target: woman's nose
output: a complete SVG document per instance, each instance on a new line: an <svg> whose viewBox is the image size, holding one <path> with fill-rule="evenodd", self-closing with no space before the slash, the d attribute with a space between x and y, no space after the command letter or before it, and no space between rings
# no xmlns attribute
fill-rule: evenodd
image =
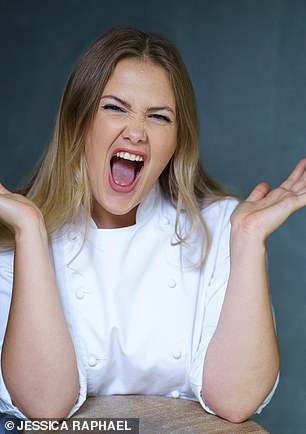
<svg viewBox="0 0 306 434"><path fill-rule="evenodd" d="M144 121L133 118L129 122L126 127L123 134L125 139L129 140L133 143L145 142L147 139L147 135L145 130Z"/></svg>

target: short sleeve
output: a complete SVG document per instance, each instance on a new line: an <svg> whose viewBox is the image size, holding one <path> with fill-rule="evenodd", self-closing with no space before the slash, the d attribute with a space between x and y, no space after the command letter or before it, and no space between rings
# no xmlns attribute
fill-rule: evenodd
<svg viewBox="0 0 306 434"><path fill-rule="evenodd" d="M207 281L207 288L205 288L204 314L201 329L201 336L199 344L191 365L190 378L190 384L194 394L204 409L211 414L215 414L202 399L202 378L204 361L208 346L217 326L224 299L230 272L230 254L229 250L230 244L230 232L231 228L230 221L230 217L238 203L235 199L224 200L224 205L220 207L218 220L222 222L217 230L213 230L213 243L211 253L214 257L212 271ZM269 403L274 393L278 383L278 377L271 392L257 410L256 413L260 413L263 408Z"/></svg>
<svg viewBox="0 0 306 434"><path fill-rule="evenodd" d="M206 219L208 226L211 218L219 223L212 229L210 230L212 241L210 256L207 260L212 264L210 274L206 279L206 283L207 287L202 289L205 291L204 310L204 316L201 328L201 338L197 350L193 359L190 374L190 382L192 390L204 409L208 412L214 414L214 413L206 404L202 398L202 377L204 360L209 343L216 329L224 298L230 271L229 243L230 239L230 217L238 202L234 200L228 200L215 205L215 212L210 214Z"/></svg>
<svg viewBox="0 0 306 434"><path fill-rule="evenodd" d="M11 301L13 282L14 253L12 251L8 252L1 251L0 254L0 359L1 357L4 338L7 325ZM2 373L2 369L0 369L0 413L5 413L16 417L20 419L28 419L13 403L4 381ZM79 384L80 386L78 398L74 406L68 414L67 418L71 417L80 407L86 399L87 391L87 380L85 368L80 361L81 359L79 353L80 351L77 346L76 350L79 378ZM72 336L73 341L75 342L76 337Z"/></svg>

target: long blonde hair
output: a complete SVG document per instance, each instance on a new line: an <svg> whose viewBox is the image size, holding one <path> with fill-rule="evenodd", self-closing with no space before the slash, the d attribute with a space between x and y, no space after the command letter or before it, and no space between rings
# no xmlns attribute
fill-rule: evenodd
<svg viewBox="0 0 306 434"><path fill-rule="evenodd" d="M178 131L176 152L159 178L162 194L176 206L177 212L175 231L178 243L185 243L194 231L201 226L207 242L208 236L201 212L203 204L211 202L227 195L203 170L199 162L199 132L195 98L193 88L184 63L176 47L161 35L127 27L120 27L111 30L99 38L81 57L68 78L61 102L53 139L44 157L29 183L20 191L36 204L43 214L48 233L51 234L69 220L76 221L82 207L85 211L88 222L91 215L92 198L84 156L85 140L97 111L102 92L117 63L124 58L135 57L148 59L166 70L176 98ZM12 234L1 224L0 231L0 247L12 247L14 242ZM191 224L187 233L181 233L179 226L181 212L187 215Z"/></svg>

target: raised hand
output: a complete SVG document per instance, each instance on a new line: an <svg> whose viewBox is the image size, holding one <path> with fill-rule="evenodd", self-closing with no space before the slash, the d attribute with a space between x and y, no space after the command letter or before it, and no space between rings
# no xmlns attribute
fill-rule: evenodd
<svg viewBox="0 0 306 434"><path fill-rule="evenodd" d="M33 227L33 225L41 224L43 221L43 217L40 211L35 204L25 197L19 194L12 193L8 190L0 183L0 221L5 225L15 234L19 232L28 227Z"/></svg>
<svg viewBox="0 0 306 434"><path fill-rule="evenodd" d="M287 179L278 187L270 191L269 185L263 182L256 186L246 200L237 207L231 218L232 228L235 230L240 230L248 234L254 234L258 237L265 239L283 223L292 214L299 209L306 206L306 158L300 161Z"/></svg>

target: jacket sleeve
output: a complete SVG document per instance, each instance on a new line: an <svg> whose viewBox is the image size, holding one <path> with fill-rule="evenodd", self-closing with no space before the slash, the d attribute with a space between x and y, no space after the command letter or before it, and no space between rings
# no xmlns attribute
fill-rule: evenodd
<svg viewBox="0 0 306 434"><path fill-rule="evenodd" d="M205 292L204 313L202 320L200 340L197 350L191 364L190 379L191 388L204 409L211 414L215 414L206 404L202 398L202 378L204 361L208 346L217 326L223 303L229 277L230 267L229 245L230 241L230 217L237 204L236 200L231 199L224 201L225 209L223 208L221 215L222 222L219 234L214 233L215 240L213 242L211 253L215 256L211 274L207 280L207 287L203 288ZM261 404L255 413L260 413L263 408L269 403L276 389L279 379L279 375L273 388L262 404Z"/></svg>
<svg viewBox="0 0 306 434"><path fill-rule="evenodd" d="M2 348L10 309L13 281L13 273L14 253L10 251L11 252L0 252L0 359L2 355ZM4 381L2 373L2 366L0 372L0 413L4 413L15 416L21 419L28 419L13 403ZM87 390L86 372L80 362L79 351L77 347L76 350L80 388L78 398L74 406L68 415L68 418L77 411L79 407L83 404L86 398Z"/></svg>

